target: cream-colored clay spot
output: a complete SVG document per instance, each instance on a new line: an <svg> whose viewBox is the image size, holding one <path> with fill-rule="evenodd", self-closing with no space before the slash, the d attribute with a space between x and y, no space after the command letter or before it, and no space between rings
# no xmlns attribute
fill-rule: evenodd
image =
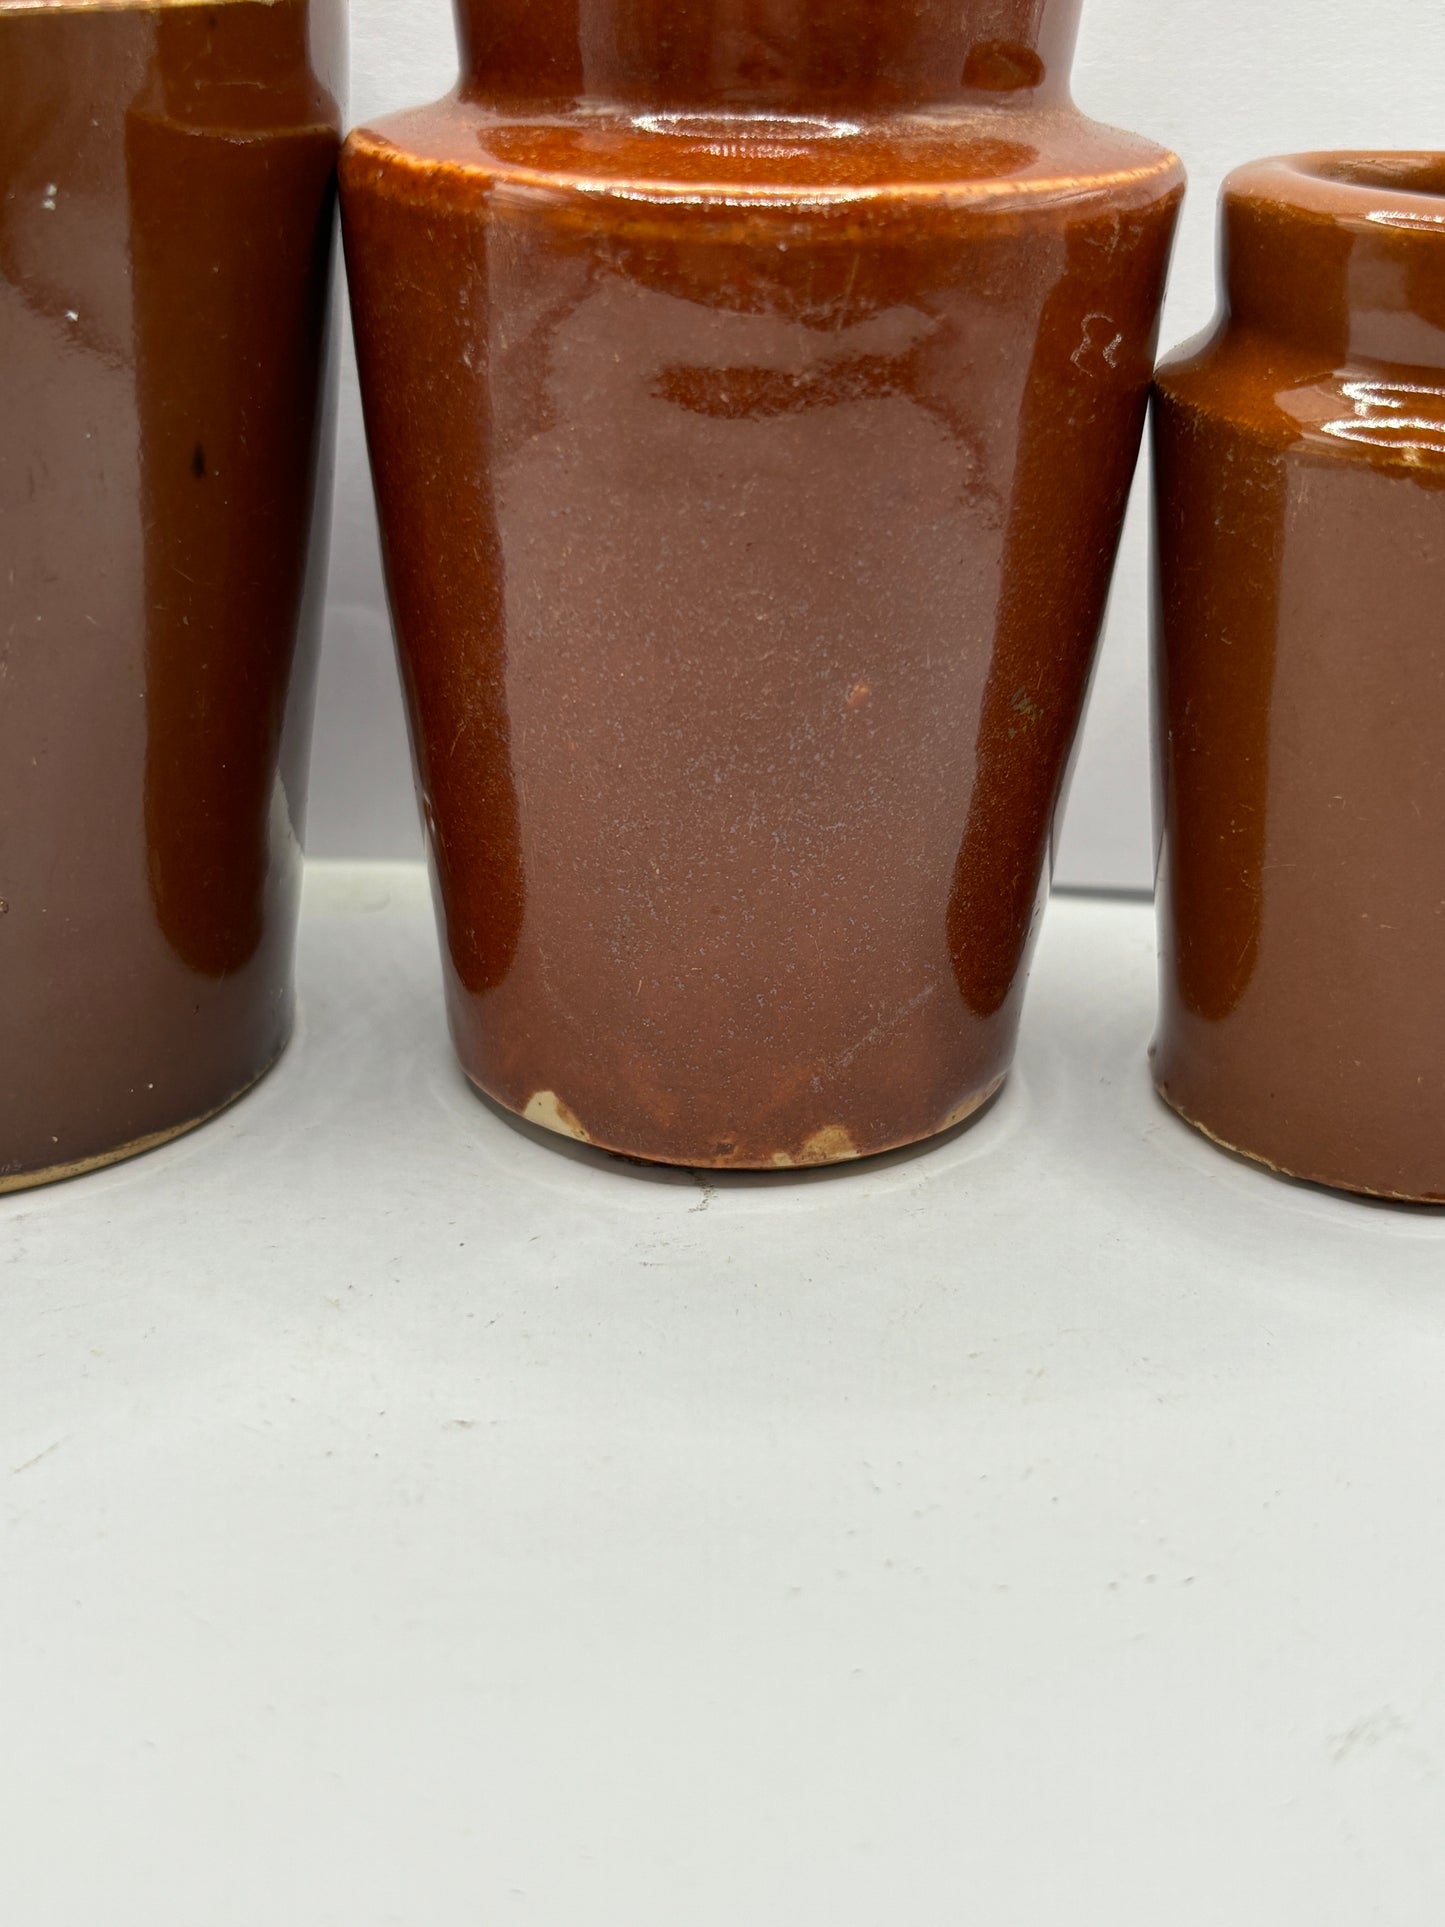
<svg viewBox="0 0 1445 1927"><path fill-rule="evenodd" d="M799 1162L804 1165L815 1165L857 1160L861 1155L848 1129L840 1125L831 1125L820 1130L806 1141Z"/></svg>
<svg viewBox="0 0 1445 1927"><path fill-rule="evenodd" d="M528 1103L523 1113L525 1120L543 1128L583 1143L592 1143L590 1136L574 1112L552 1090L535 1093Z"/></svg>
<svg viewBox="0 0 1445 1927"><path fill-rule="evenodd" d="M997 1094L1005 1080L1001 1078L984 1091L967 1100L948 1115L940 1127L940 1133L953 1129L978 1113Z"/></svg>

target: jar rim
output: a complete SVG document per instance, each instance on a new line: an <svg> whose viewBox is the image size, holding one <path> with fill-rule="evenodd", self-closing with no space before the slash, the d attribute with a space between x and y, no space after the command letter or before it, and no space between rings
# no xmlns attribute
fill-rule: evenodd
<svg viewBox="0 0 1445 1927"><path fill-rule="evenodd" d="M1251 163L1234 171L1225 183L1225 200L1265 200L1283 209L1351 224L1357 222L1387 228L1393 225L1445 239L1445 151L1362 149L1302 153Z"/></svg>

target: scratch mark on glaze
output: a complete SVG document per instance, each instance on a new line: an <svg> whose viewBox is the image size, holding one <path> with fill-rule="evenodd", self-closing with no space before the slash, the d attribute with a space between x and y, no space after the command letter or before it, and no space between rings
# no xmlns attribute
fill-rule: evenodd
<svg viewBox="0 0 1445 1927"><path fill-rule="evenodd" d="M929 982L912 997L902 1002L888 1015L827 1062L813 1082L813 1089L820 1092L831 1078L850 1069L861 1053L885 1041L909 1018L916 1014L937 992L937 982Z"/></svg>
<svg viewBox="0 0 1445 1927"><path fill-rule="evenodd" d="M1117 368L1120 354L1125 342L1125 337L1111 317L1101 312L1093 312L1085 317L1082 341L1070 359L1084 374L1095 375L1096 371L1087 365L1087 358L1097 351L1112 370ZM1114 330L1112 339L1102 346L1095 337L1095 324L1102 324L1104 329Z"/></svg>

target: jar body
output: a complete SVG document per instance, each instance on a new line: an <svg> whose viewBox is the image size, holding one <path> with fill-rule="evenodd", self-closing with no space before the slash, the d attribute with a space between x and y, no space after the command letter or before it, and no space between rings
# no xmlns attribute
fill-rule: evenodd
<svg viewBox="0 0 1445 1927"><path fill-rule="evenodd" d="M1224 1144L1290 1174L1347 1189L1416 1200L1445 1199L1445 1036L1437 1017L1445 975L1445 410L1445 229L1438 224L1445 163L1440 157L1305 156L1241 171L1225 191L1230 310L1210 341L1162 369L1156 394L1158 743L1161 786L1161 1021L1153 1059L1165 1100Z"/></svg>
<svg viewBox="0 0 1445 1927"><path fill-rule="evenodd" d="M436 879L452 1030L467 1074L502 1104L551 1127L644 1159L764 1169L841 1160L931 1136L984 1103L1010 1064L1053 810L1084 697L1137 444L1180 179L1172 156L1090 127L1063 104L858 114L776 87L760 103L454 101L352 137L343 164L343 207L363 391L424 818Z"/></svg>
<svg viewBox="0 0 1445 1927"><path fill-rule="evenodd" d="M31 7L5 0L0 20L0 579L7 584L0 684L0 1190L69 1175L172 1137L220 1108L269 1068L289 1036L307 757L325 556L317 499L329 485L331 422L328 323L343 26L338 0L220 0L216 6Z"/></svg>

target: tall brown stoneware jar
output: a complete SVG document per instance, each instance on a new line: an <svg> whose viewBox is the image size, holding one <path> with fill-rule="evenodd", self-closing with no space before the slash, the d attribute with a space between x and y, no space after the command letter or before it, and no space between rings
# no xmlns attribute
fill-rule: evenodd
<svg viewBox="0 0 1445 1927"><path fill-rule="evenodd" d="M1154 1061L1159 1089L1170 1104L1222 1143L1292 1175L1386 1197L1445 1201L1445 246L1445 154L1311 154L1245 167L1225 185L1226 311L1213 332L1163 369L1156 399L1158 578L1157 680L1162 809L1162 1014Z"/></svg>
<svg viewBox="0 0 1445 1927"><path fill-rule="evenodd" d="M502 1104L554 1129L642 1158L702 1167L781 1167L841 1161L929 1137L976 1110L1004 1079L1012 1053L1054 808L1082 707L1139 438L1182 172L1172 155L1084 120L1067 94L1079 0L462 0L460 90L442 103L352 135L342 162L342 206L367 421L426 832L436 879L452 1030L467 1075Z"/></svg>
<svg viewBox="0 0 1445 1927"><path fill-rule="evenodd" d="M315 504L328 439L327 317L343 50L341 0L0 0L0 1191L59 1177L139 1151L198 1122L262 1076L288 1039L306 764L324 556Z"/></svg>

